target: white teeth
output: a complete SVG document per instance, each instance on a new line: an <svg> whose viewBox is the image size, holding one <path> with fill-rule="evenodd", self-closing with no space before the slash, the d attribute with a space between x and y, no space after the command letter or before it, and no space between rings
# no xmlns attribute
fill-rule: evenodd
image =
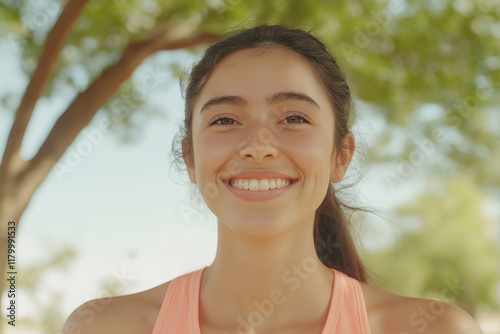
<svg viewBox="0 0 500 334"><path fill-rule="evenodd" d="M269 190L282 188L290 184L290 180L280 179L238 179L230 181L230 185L236 188L241 189L253 191L265 191Z"/></svg>
<svg viewBox="0 0 500 334"><path fill-rule="evenodd" d="M269 181L265 179L261 179L263 180L260 180L259 185L259 189L260 191L264 191L269 190L270 186L269 188Z"/></svg>
<svg viewBox="0 0 500 334"><path fill-rule="evenodd" d="M254 191L259 190L259 181L254 179L253 178L250 182L249 190L253 190Z"/></svg>

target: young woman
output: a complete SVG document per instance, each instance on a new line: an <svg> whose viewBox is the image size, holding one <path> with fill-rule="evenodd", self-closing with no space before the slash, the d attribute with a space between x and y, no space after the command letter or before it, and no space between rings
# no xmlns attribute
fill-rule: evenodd
<svg viewBox="0 0 500 334"><path fill-rule="evenodd" d="M87 302L72 314L65 325L64 333L98 333L211 334L215 333L256 334L402 334L417 333L435 334L481 333L476 324L465 312L451 305L429 300L401 297L367 284L367 275L354 246L341 202L336 196L334 184L342 180L355 150L354 137L349 130L353 113L350 89L335 60L320 41L306 32L279 26L263 25L240 33L212 45L192 71L187 88L182 154L191 182L197 185L205 202L218 219L218 243L216 257L211 265L144 292L126 296Z"/></svg>

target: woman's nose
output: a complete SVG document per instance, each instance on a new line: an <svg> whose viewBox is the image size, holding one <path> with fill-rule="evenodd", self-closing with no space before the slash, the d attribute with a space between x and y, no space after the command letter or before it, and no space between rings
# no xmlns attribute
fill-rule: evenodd
<svg viewBox="0 0 500 334"><path fill-rule="evenodd" d="M260 163L266 158L273 158L277 156L278 152L273 142L274 137L272 132L270 129L262 128L256 134L254 133L248 136L246 140L239 145L240 155L244 159L250 162Z"/></svg>

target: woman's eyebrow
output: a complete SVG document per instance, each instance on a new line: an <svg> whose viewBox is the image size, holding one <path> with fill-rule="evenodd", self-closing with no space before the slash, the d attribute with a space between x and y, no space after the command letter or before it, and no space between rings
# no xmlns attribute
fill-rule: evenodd
<svg viewBox="0 0 500 334"><path fill-rule="evenodd" d="M290 92L286 91L288 92L279 92L275 94L267 99L270 104L276 104L281 102L294 101L300 101L309 103L315 106L315 107L320 108L318 103L313 99L305 93L297 92L290 91Z"/></svg>
<svg viewBox="0 0 500 334"><path fill-rule="evenodd" d="M208 109L213 106L218 105L227 104L241 106L246 106L247 102L243 97L239 96L232 96L226 95L228 96L221 96L212 98L205 103L202 107L200 112L201 114L204 110Z"/></svg>
<svg viewBox="0 0 500 334"><path fill-rule="evenodd" d="M279 92L267 98L268 104L275 104L283 102L292 101L299 101L306 102L313 105L318 108L320 108L317 102L305 93L289 91L284 92ZM209 108L216 105L229 104L229 105L246 106L247 102L243 97L239 96L226 95L212 98L205 103L201 108L200 113Z"/></svg>

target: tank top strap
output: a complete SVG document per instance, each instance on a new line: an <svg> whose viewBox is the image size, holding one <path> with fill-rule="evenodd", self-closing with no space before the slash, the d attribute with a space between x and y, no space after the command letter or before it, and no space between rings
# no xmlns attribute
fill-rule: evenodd
<svg viewBox="0 0 500 334"><path fill-rule="evenodd" d="M198 313L199 297L202 275L206 267L201 269L178 277L171 281L166 293L152 334L169 334L174 333L197 334L201 334L198 321Z"/></svg>
<svg viewBox="0 0 500 334"><path fill-rule="evenodd" d="M321 334L341 334L345 333L358 334L370 334L370 331L364 298L360 283L355 279L350 277L342 272L332 269L334 276L334 283L330 305L329 314L324 328Z"/></svg>
<svg viewBox="0 0 500 334"><path fill-rule="evenodd" d="M154 329L152 334L171 334L175 333L192 334L201 334L199 324L199 300L201 280L205 268L180 276L171 281L164 298ZM327 319L321 334L370 334L366 309L361 286L358 281L335 269L330 269L335 273Z"/></svg>

